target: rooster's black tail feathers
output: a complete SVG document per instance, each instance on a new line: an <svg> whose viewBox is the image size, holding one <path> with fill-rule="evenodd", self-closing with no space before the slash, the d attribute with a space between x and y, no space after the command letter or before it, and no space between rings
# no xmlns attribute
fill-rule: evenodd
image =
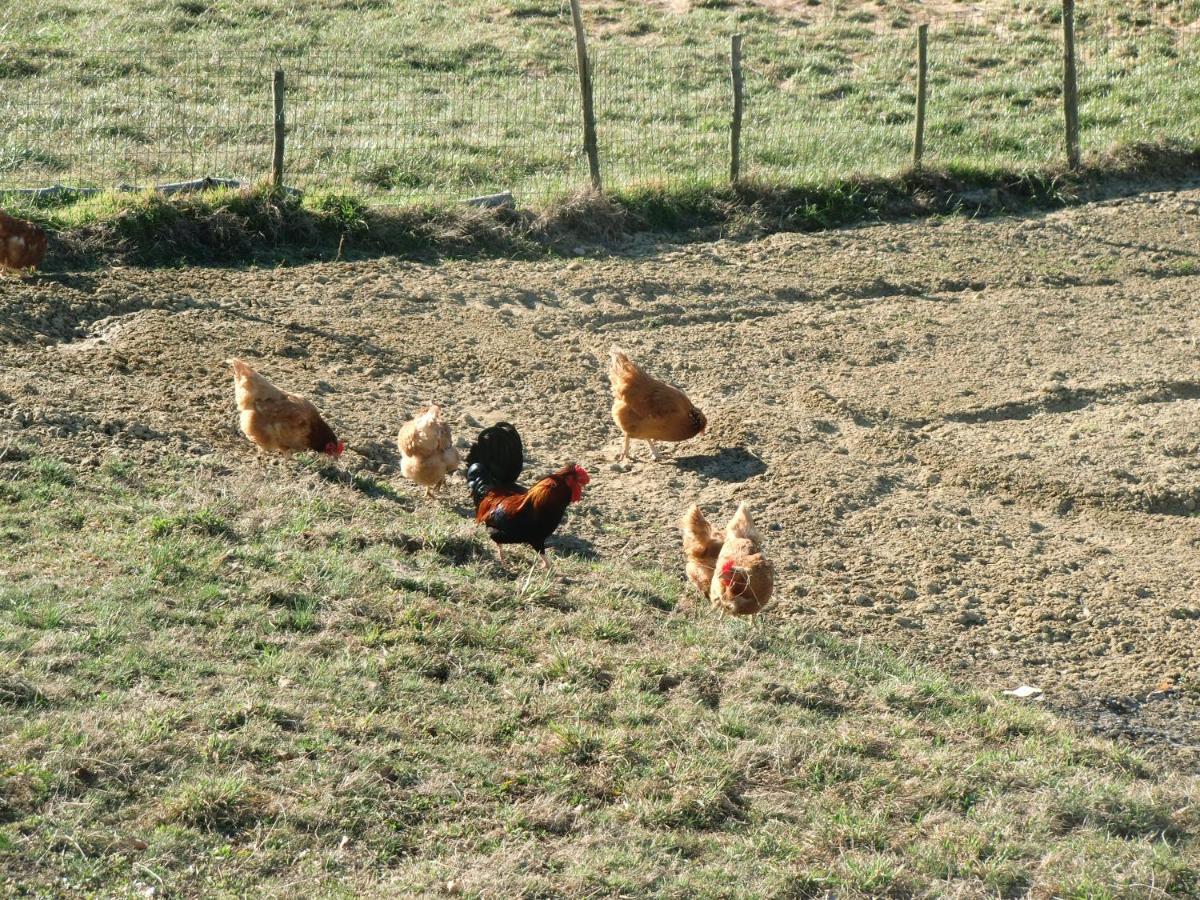
<svg viewBox="0 0 1200 900"><path fill-rule="evenodd" d="M474 502L477 506L490 489L514 484L520 476L524 463L522 442L519 434L511 423L501 422L482 431L467 454L466 477Z"/></svg>

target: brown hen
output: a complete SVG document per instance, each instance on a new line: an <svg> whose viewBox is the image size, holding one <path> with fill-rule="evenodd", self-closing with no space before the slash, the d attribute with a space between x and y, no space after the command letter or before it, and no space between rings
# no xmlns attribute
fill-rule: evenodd
<svg viewBox="0 0 1200 900"><path fill-rule="evenodd" d="M724 543L724 533L714 530L698 506L694 504L686 511L680 522L680 527L683 534L683 549L686 561L686 572L689 580L705 598L709 597L711 584L718 556Z"/></svg>
<svg viewBox="0 0 1200 900"><path fill-rule="evenodd" d="M46 233L39 227L33 223L11 217L0 211L0 270L8 270L15 271L35 268L40 265L46 255L48 243Z"/></svg>
<svg viewBox="0 0 1200 900"><path fill-rule="evenodd" d="M629 359L627 355L616 346L611 351L610 377L614 399L612 409L613 418L624 434L624 446L618 459L629 458L631 439L646 440L654 460L660 458L653 441L677 442L689 439L703 432L707 424L705 416L681 390L649 375Z"/></svg>
<svg viewBox="0 0 1200 900"><path fill-rule="evenodd" d="M282 391L240 359L229 359L234 372L235 397L239 413L239 424L244 435L262 450L290 455L297 452L312 451L336 457L341 455L345 447L311 402L300 396Z"/></svg>
<svg viewBox="0 0 1200 900"><path fill-rule="evenodd" d="M742 502L726 527L724 543L718 555L709 595L713 603L731 615L754 615L762 611L770 601L774 583L774 566L760 551L761 536L751 519L746 505Z"/></svg>
<svg viewBox="0 0 1200 900"><path fill-rule="evenodd" d="M434 489L443 485L447 475L459 468L460 460L458 452L454 447L450 429L443 419L439 405L433 404L401 428L397 440L398 448L401 454L401 473L408 479L426 487L427 496L432 496Z"/></svg>

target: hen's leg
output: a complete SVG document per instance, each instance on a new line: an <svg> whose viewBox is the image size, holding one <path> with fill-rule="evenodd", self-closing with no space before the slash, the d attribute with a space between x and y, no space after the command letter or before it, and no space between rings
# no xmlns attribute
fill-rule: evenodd
<svg viewBox="0 0 1200 900"><path fill-rule="evenodd" d="M624 438L623 448L617 459L617 461L625 460L630 458L630 451L631 439L627 434Z"/></svg>
<svg viewBox="0 0 1200 900"><path fill-rule="evenodd" d="M548 571L550 568L550 564L546 553L544 550L539 552L539 560L541 568Z"/></svg>
<svg viewBox="0 0 1200 900"><path fill-rule="evenodd" d="M504 553L503 549L503 545L497 543L496 545L498 553L499 562L502 567L506 565Z"/></svg>
<svg viewBox="0 0 1200 900"><path fill-rule="evenodd" d="M648 444L653 460L657 461L661 458L653 441L647 439L646 443Z"/></svg>

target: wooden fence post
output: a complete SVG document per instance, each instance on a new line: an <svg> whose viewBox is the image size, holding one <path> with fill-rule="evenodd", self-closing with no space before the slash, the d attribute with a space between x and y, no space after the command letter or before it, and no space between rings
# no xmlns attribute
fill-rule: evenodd
<svg viewBox="0 0 1200 900"><path fill-rule="evenodd" d="M926 114L927 92L927 64L928 24L921 24L918 28L918 76L916 117L913 147L913 169L921 169L924 147L924 138Z"/></svg>
<svg viewBox="0 0 1200 900"><path fill-rule="evenodd" d="M733 105L730 136L730 183L737 184L740 176L740 144L743 110L743 76L741 62L742 34L733 34L731 40L731 76L733 96Z"/></svg>
<svg viewBox="0 0 1200 900"><path fill-rule="evenodd" d="M282 188L284 173L285 117L284 105L285 93L285 78L283 69L276 69L273 78L274 140L273 159L271 177L272 185L276 188Z"/></svg>
<svg viewBox="0 0 1200 900"><path fill-rule="evenodd" d="M580 0L570 0L570 4L574 28L577 60L580 81L584 128L584 148L588 158L592 186L597 192L602 190L593 100L593 93L590 64L588 58Z"/></svg>
<svg viewBox="0 0 1200 900"><path fill-rule="evenodd" d="M1080 164L1080 140L1078 106L1078 90L1075 53L1074 0L1063 0L1062 13L1064 40L1064 76L1063 93L1066 135L1066 144L1068 165L1072 169L1077 169Z"/></svg>

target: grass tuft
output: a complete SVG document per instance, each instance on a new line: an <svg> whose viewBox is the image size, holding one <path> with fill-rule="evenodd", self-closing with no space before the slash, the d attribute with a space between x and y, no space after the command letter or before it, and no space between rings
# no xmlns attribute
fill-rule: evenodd
<svg viewBox="0 0 1200 900"><path fill-rule="evenodd" d="M159 821L164 824L180 824L190 827L232 835L268 817L267 804L244 776L223 777L201 777L180 787L164 801Z"/></svg>

